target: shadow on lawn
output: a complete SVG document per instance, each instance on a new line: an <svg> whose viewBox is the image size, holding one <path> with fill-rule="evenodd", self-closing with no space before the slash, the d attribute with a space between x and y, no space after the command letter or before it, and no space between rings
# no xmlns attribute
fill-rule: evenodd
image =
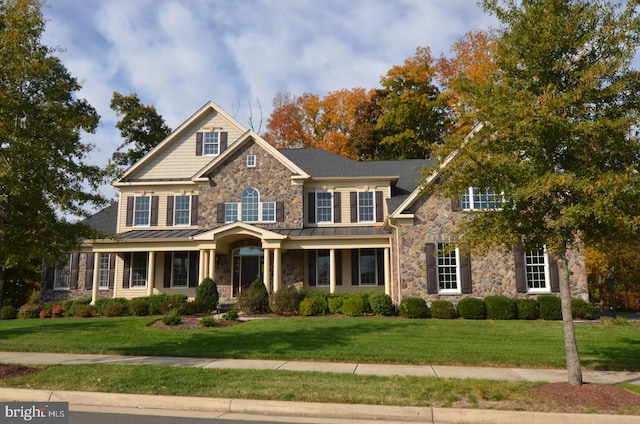
<svg viewBox="0 0 640 424"><path fill-rule="evenodd" d="M614 348L607 350L593 346L578 346L581 356L581 364L585 367L597 370L640 371L638 356L640 349L640 332L638 339L628 338L621 338Z"/></svg>

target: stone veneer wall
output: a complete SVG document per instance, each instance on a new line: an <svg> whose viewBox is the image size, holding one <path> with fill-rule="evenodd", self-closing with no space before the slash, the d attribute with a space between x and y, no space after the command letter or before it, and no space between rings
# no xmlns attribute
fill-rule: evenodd
<svg viewBox="0 0 640 424"><path fill-rule="evenodd" d="M46 283L42 281L41 288L41 303L60 301L71 300L92 296L92 290L86 288L85 284L87 271L86 264L87 254L80 254L78 266L78 280L77 289L71 290L50 290L46 289ZM113 297L113 289L107 290L98 290L98 298L105 297Z"/></svg>
<svg viewBox="0 0 640 424"><path fill-rule="evenodd" d="M426 260L424 247L426 243L453 241L453 229L460 223L463 212L453 212L450 201L437 196L428 196L419 200L416 205L414 225L399 225L400 253L400 276L396 275L395 283L398 284L398 276L400 288L399 299L410 297L420 297L429 301L444 299L456 302L464 297L477 297L481 298L492 295L504 295L511 298L528 297L536 296L517 292L515 278L515 266L513 252L493 252L486 255L471 254L472 293L467 295L440 295L427 293ZM578 297L588 300L587 282L584 252L572 250L567 253L572 281L571 289L573 297Z"/></svg>
<svg viewBox="0 0 640 424"><path fill-rule="evenodd" d="M215 228L225 224L217 222L217 204L227 202L240 202L242 192L246 189L252 187L260 191L260 202L284 202L284 222L257 224L264 229L303 228L303 185L292 185L290 170L255 143L249 142L240 148L215 170L212 176L215 186L205 186L200 188L199 225L208 228ZM246 164L246 156L250 154L256 155L256 168L248 168Z"/></svg>

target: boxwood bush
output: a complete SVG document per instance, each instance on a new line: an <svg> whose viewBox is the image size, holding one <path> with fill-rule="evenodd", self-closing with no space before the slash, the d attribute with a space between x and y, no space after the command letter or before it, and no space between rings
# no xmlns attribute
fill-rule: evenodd
<svg viewBox="0 0 640 424"><path fill-rule="evenodd" d="M428 318L428 310L426 301L422 298L414 297L408 297L401 300L399 307L399 312L401 316L405 318L411 319Z"/></svg>
<svg viewBox="0 0 640 424"><path fill-rule="evenodd" d="M8 305L1 308L0 309L0 320L9 320L16 319L17 317L17 311L15 307Z"/></svg>
<svg viewBox="0 0 640 424"><path fill-rule="evenodd" d="M277 314L284 315L291 315L297 313L299 306L298 293L295 287L288 285L284 285L276 292L271 296L270 303L271 311Z"/></svg>
<svg viewBox="0 0 640 424"><path fill-rule="evenodd" d="M513 320L516 316L516 305L514 300L502 295L486 296L484 300L486 308L486 315L487 319L496 320Z"/></svg>
<svg viewBox="0 0 640 424"><path fill-rule="evenodd" d="M299 314L305 316L309 316L313 315L322 314L327 310L328 305L326 297L318 295L311 295L302 300L299 305Z"/></svg>
<svg viewBox="0 0 640 424"><path fill-rule="evenodd" d="M487 313L485 303L481 299L470 297L462 299L458 302L457 309L459 314L462 318L469 319L481 320L486 318Z"/></svg>
<svg viewBox="0 0 640 424"><path fill-rule="evenodd" d="M136 316L145 316L149 314L149 304L146 298L134 298L129 301L129 314Z"/></svg>
<svg viewBox="0 0 640 424"><path fill-rule="evenodd" d="M445 300L434 300L431 305L431 317L439 319L452 319L456 318L456 312L452 303L452 302Z"/></svg>
<svg viewBox="0 0 640 424"><path fill-rule="evenodd" d="M516 314L518 319L525 320L536 320L538 317L538 304L535 299L525 298L520 298L515 301L516 305Z"/></svg>
<svg viewBox="0 0 640 424"><path fill-rule="evenodd" d="M342 306L346 297L345 295L341 294L334 294L336 293L329 295L328 302L328 308L330 313L334 314L338 314L342 313Z"/></svg>
<svg viewBox="0 0 640 424"><path fill-rule="evenodd" d="M367 310L367 302L362 294L352 294L345 299L342 306L342 312L343 314L351 317L364 315Z"/></svg>
<svg viewBox="0 0 640 424"><path fill-rule="evenodd" d="M561 298L551 295L538 296L539 316L544 320L562 320L561 302Z"/></svg>
<svg viewBox="0 0 640 424"><path fill-rule="evenodd" d="M374 292L369 294L367 299L373 314L378 315L389 316L393 314L394 310L393 306L393 302L390 296L383 292Z"/></svg>
<svg viewBox="0 0 640 424"><path fill-rule="evenodd" d="M574 318L585 319L593 319L594 309L593 305L587 302L580 298L575 298L577 299L572 299L572 314Z"/></svg>

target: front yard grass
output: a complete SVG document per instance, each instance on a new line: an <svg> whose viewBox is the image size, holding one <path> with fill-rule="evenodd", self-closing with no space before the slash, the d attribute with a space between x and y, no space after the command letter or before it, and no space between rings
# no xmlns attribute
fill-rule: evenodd
<svg viewBox="0 0 640 424"><path fill-rule="evenodd" d="M158 317L126 317L122 318L56 319L36 319L0 321L0 350L12 351L92 353L107 354L228 358L246 358L390 363L565 368L562 326L561 322L531 321L413 320L369 317L353 318L320 317L304 318L275 318L250 321L236 326L186 330L171 330L156 328L150 325ZM605 326L595 323L576 323L578 346L584 368L614 370L640 370L640 357L637 353L640 336L640 328L633 326Z"/></svg>

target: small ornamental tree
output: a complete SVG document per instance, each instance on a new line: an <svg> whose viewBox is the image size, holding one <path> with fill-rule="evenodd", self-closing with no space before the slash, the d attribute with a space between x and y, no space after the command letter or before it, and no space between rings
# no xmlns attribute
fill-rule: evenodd
<svg viewBox="0 0 640 424"><path fill-rule="evenodd" d="M219 294L216 283L212 279L208 277L204 279L196 289L196 300L202 303L205 310L208 311L212 311L217 309L219 300Z"/></svg>

